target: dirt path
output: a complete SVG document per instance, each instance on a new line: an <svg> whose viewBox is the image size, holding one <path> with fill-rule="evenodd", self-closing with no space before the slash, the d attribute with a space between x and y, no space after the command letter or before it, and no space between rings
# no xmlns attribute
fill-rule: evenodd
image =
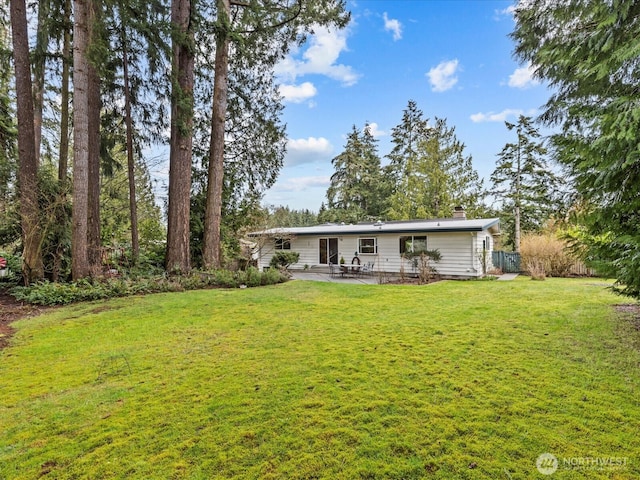
<svg viewBox="0 0 640 480"><path fill-rule="evenodd" d="M11 323L16 320L27 317L32 317L48 310L47 308L31 305L18 301L12 296L0 290L0 350L8 346L10 339L14 332Z"/></svg>

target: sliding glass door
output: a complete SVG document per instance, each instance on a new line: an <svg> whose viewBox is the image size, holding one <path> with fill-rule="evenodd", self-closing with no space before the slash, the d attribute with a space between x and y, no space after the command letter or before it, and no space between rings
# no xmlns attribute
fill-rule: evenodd
<svg viewBox="0 0 640 480"><path fill-rule="evenodd" d="M319 264L327 264L331 263L336 264L338 263L338 238L320 238L319 241Z"/></svg>

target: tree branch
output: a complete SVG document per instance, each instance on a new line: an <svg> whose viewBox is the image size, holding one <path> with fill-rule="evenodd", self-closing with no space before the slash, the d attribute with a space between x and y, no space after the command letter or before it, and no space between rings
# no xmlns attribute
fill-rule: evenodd
<svg viewBox="0 0 640 480"><path fill-rule="evenodd" d="M275 24L264 27L258 29L250 30L246 30L235 32L238 34L249 34L257 32L261 30L274 29L281 27L291 22L301 15L303 2L302 0L298 0L296 3L298 8L296 12L289 18ZM236 6L250 7L250 5L244 2L237 0L231 0L230 4Z"/></svg>

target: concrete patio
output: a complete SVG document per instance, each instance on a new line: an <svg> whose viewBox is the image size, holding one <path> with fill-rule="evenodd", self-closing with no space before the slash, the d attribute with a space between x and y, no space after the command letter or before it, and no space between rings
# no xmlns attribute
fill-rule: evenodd
<svg viewBox="0 0 640 480"><path fill-rule="evenodd" d="M377 275L341 276L340 274L333 276L327 273L303 271L291 271L293 281L294 280L301 280L314 281L338 283L351 284L378 284L379 280Z"/></svg>

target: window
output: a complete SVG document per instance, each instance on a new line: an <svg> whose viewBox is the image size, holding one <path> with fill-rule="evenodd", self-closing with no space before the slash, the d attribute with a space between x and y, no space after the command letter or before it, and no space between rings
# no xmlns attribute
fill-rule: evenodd
<svg viewBox="0 0 640 480"><path fill-rule="evenodd" d="M276 238L275 241L275 249L278 250L291 250L291 243L289 239Z"/></svg>
<svg viewBox="0 0 640 480"><path fill-rule="evenodd" d="M377 254L377 238L359 238L358 243L358 252L361 254Z"/></svg>
<svg viewBox="0 0 640 480"><path fill-rule="evenodd" d="M490 236L486 236L485 240L483 240L483 250L491 250L491 238Z"/></svg>
<svg viewBox="0 0 640 480"><path fill-rule="evenodd" d="M399 248L400 254L411 253L415 253L427 251L427 236L401 236L400 239L400 243Z"/></svg>

